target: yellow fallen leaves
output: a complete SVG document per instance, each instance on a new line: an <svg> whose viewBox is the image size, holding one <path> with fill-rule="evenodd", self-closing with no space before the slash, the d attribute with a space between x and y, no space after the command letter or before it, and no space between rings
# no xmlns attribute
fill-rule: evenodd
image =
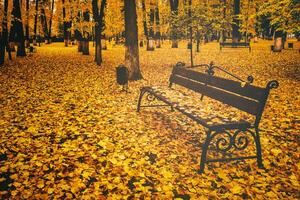
<svg viewBox="0 0 300 200"><path fill-rule="evenodd" d="M298 177L294 174L293 174L289 177L291 182L294 186L299 187L300 186L299 183L299 177L297 178Z"/></svg>
<svg viewBox="0 0 300 200"><path fill-rule="evenodd" d="M271 149L271 151L273 154L273 155L277 157L278 155L282 153L281 149L277 149L273 148L275 149Z"/></svg>
<svg viewBox="0 0 300 200"><path fill-rule="evenodd" d="M162 171L162 173L164 178L167 179L171 179L173 176L171 172L169 170L165 169Z"/></svg>
<svg viewBox="0 0 300 200"><path fill-rule="evenodd" d="M47 192L50 196L54 191L56 189L52 188L49 188L48 187Z"/></svg>
<svg viewBox="0 0 300 200"><path fill-rule="evenodd" d="M44 188L45 184L44 186L44 182L45 181L41 180L37 183L37 187L41 189Z"/></svg>
<svg viewBox="0 0 300 200"><path fill-rule="evenodd" d="M147 80L130 83L130 93L120 93L115 81L114 67L123 61L123 49L118 47L104 52L105 62L101 68L94 65L90 58L75 54L75 48L61 49L60 43L41 47L33 59L17 60L15 66L9 66L0 72L0 184L5 187L0 189L0 199L163 199L243 199L297 199L299 192L299 146L297 142L299 129L299 90L299 82L288 76L289 71L283 67L290 60L295 60L295 66L300 65L299 52L286 51L276 55L257 49L250 53L237 50L219 53L216 43L204 45L201 53L196 55L196 62L200 63L214 61L218 64L223 65L230 71L242 77L251 74L255 79L254 85L265 86L266 80L277 79L280 83L280 88L270 96L260 127L264 162L266 169L258 169L255 160L225 164L211 163L205 170L205 174L199 175L196 171L199 167L200 156L206 131L181 115L166 108L143 109L138 115L135 111L139 88L145 85L167 85L172 65L183 58L187 49L168 50L163 48L152 53L141 50L141 65L143 74ZM200 97L190 94L191 104L196 107L193 112L210 113L215 105L204 106L211 102L197 103ZM216 107L225 119L236 121L236 112L223 112L223 107ZM223 119L215 118L210 123L219 123ZM186 97L180 96L173 101L180 101ZM255 153L255 149L252 145L249 153ZM265 42L260 46L264 48L270 43ZM22 77L30 77L25 82Z"/></svg>
<svg viewBox="0 0 300 200"><path fill-rule="evenodd" d="M237 185L235 185L232 189L231 187L231 192L234 194L241 194L243 190L243 188L241 186Z"/></svg>

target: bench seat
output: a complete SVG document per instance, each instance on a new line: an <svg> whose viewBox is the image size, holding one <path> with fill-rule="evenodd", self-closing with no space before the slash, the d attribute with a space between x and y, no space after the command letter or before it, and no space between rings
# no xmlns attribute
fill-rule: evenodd
<svg viewBox="0 0 300 200"><path fill-rule="evenodd" d="M198 123L211 130L220 130L225 129L227 130L241 128L247 128L251 127L251 123L247 121L246 116L244 115L237 116L236 111L230 108L226 109L229 111L225 114L227 115L222 115L216 111L216 107L212 106L204 105L203 101L200 102L200 96L199 99L199 106L195 106L195 98L180 91L174 89L167 86L154 86L150 87L144 87L143 89L154 96L170 106L184 114ZM227 106L217 105L223 108Z"/></svg>

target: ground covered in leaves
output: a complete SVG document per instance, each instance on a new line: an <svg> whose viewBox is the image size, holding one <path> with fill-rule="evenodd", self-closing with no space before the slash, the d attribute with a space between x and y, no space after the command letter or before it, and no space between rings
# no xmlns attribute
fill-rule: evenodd
<svg viewBox="0 0 300 200"><path fill-rule="evenodd" d="M129 83L129 93L121 93L115 79L115 67L123 61L124 49L118 46L110 46L108 50L103 52L104 58L103 67L96 66L93 61L93 56L84 56L78 53L75 46L66 48L61 44L44 45L38 48L36 53L22 59L16 59L0 70L0 199L23 199L156 199L216 199L220 198L235 199L299 199L299 171L300 89L300 53L296 50L285 50L281 53L271 53L268 40L254 44L251 54L247 49L224 49L221 53L217 43L207 44L201 47L201 52L195 55L196 63L208 63L212 61L245 79L248 75L254 75L254 85L265 86L269 80L277 79L281 87L272 91L261 122L261 139L265 169L258 169L254 160L208 165L204 174L198 175L201 146L205 137L205 129L177 112L172 112L167 108L142 109L141 113L135 112L140 87L147 85L167 85L172 66L179 60L188 63L189 53L184 44L178 49L170 49L167 43L163 44L164 48L149 52L142 49L140 55L141 66L144 80ZM200 101L195 100L195 104L202 106Z"/></svg>

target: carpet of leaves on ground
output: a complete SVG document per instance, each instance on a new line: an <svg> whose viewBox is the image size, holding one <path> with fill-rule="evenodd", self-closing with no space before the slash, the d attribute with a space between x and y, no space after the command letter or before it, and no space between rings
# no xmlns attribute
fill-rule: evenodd
<svg viewBox="0 0 300 200"><path fill-rule="evenodd" d="M281 53L271 53L269 49L270 42L262 41L254 45L251 53L246 49L225 49L220 53L217 43L203 45L200 52L195 55L196 63L207 63L211 61L244 78L251 74L255 77L254 85L265 86L268 81L274 79L279 81L280 87L272 91L261 124L261 136L265 169L258 169L254 160L209 165L204 174L197 174L201 151L201 145L205 137L205 129L178 113L165 108L143 109L141 113L135 112L140 87L147 85L167 85L172 66L179 60L188 63L189 53L184 44L178 49L162 48L149 53L142 48L140 58L144 80L129 83L129 93L121 93L115 79L115 67L123 61L124 48L115 46L104 52L104 62L101 67L94 65L93 56L81 56L75 47L64 48L62 44L55 44L38 47L38 52L23 59L15 59L0 71L0 185L0 198L21 199L69 199L73 198L88 199L213 199L217 198L238 199L299 199L299 130L300 118L299 79L300 53L295 50L285 50Z"/></svg>

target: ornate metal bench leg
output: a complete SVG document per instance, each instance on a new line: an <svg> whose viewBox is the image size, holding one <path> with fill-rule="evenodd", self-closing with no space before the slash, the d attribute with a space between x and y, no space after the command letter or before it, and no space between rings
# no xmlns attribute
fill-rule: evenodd
<svg viewBox="0 0 300 200"><path fill-rule="evenodd" d="M264 168L262 161L262 157L261 148L260 139L259 132L258 128L255 128L256 134L255 142L256 146L257 154L257 163L259 168Z"/></svg>
<svg viewBox="0 0 300 200"><path fill-rule="evenodd" d="M174 112L174 109L172 105L171 108L171 112Z"/></svg>
<svg viewBox="0 0 300 200"><path fill-rule="evenodd" d="M200 174L202 174L204 171L206 160L207 152L211 137L211 133L209 130L207 133L206 139L203 145L202 146L202 151L200 164L200 168L198 172Z"/></svg>
<svg viewBox="0 0 300 200"><path fill-rule="evenodd" d="M145 93L145 90L142 89L140 93L140 94L137 107L137 112L139 112L140 111L141 101Z"/></svg>

